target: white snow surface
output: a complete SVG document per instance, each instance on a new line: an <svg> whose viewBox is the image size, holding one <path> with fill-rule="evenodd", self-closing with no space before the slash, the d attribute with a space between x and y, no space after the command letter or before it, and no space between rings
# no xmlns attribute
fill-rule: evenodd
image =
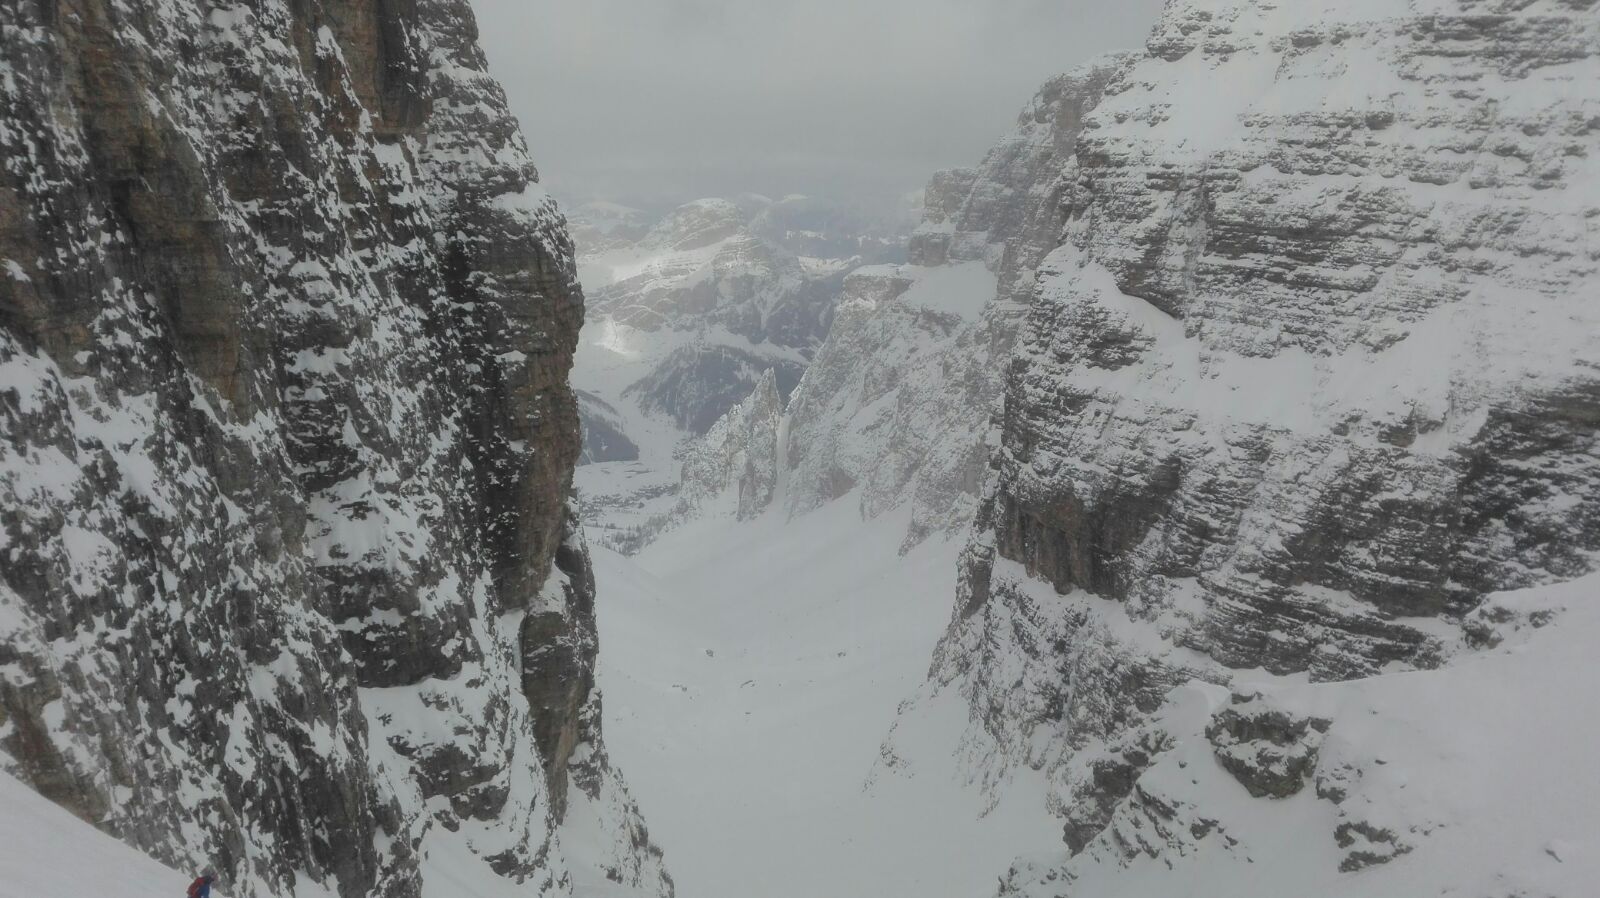
<svg viewBox="0 0 1600 898"><path fill-rule="evenodd" d="M1273 707L1330 721L1311 780L1297 795L1285 799L1255 798L1219 764L1205 730L1215 712L1230 702L1228 688L1197 683L1177 688L1144 728L1169 744L1103 833L1073 859L1062 852L1020 860L1007 879L1007 891L1036 898L1063 894L1103 896L1318 896L1322 898L1419 898L1423 896L1592 896L1600 879L1600 777L1593 776L1595 748L1600 745L1600 660L1593 648L1600 635L1600 574L1562 584L1499 594L1488 601L1514 615L1556 615L1543 627L1521 626L1493 650L1468 654L1440 670L1393 673L1343 683L1309 684L1240 672L1232 692L1259 692ZM1335 840L1340 824L1353 822L1388 832L1404 850L1385 863L1357 870L1340 870L1346 851L1393 850L1355 833L1348 847ZM1176 824L1204 819L1212 831L1197 839L1169 820L1165 834L1149 807L1176 808ZM1100 755L1090 748L1073 763L1081 776ZM1348 792L1339 802L1321 793L1329 786Z"/></svg>
<svg viewBox="0 0 1600 898"><path fill-rule="evenodd" d="M937 537L901 556L905 511L863 521L849 497L793 519L775 510L745 523L722 517L692 521L631 558L596 549L606 732L684 897L935 898L990 895L1001 872L1007 893L1029 896L1325 896L1329 898L1500 895L1582 898L1600 877L1600 778L1585 775L1600 740L1599 576L1491 597L1502 643L1489 651L1458 647L1449 666L1326 685L1254 671L1231 672L1231 688L1300 715L1331 719L1315 770L1300 793L1288 799L1253 798L1219 762L1205 729L1230 700L1230 687L1196 682L1173 689L1165 706L1112 745L1093 740L1064 769L1043 773L1023 764L1002 774L972 765L977 731L958 687L923 683L927 659L946 622L957 544ZM1062 846L1058 800L1110 750L1147 732L1165 747L1103 833L1075 858ZM1341 873L1342 858L1369 845L1339 846L1335 833L1348 822L1389 830L1406 849L1386 863ZM1157 802L1178 809L1169 833L1147 810ZM1114 629L1114 606L1094 599L1091 612ZM1328 782L1350 793L1338 803L1317 793ZM1089 599L1043 592L1038 601L1081 604ZM1187 828L1209 820L1212 830L1197 839ZM1155 632L1123 636L1160 641Z"/></svg>
<svg viewBox="0 0 1600 898"><path fill-rule="evenodd" d="M908 522L905 512L863 522L853 501L839 501L792 520L777 511L744 523L725 518L700 519L668 534L633 559L596 547L604 723L612 757L623 768L684 898L887 898L968 898L993 891L996 876L1019 851L1045 851L1059 844L1059 828L1045 810L1043 784L1019 774L1010 798L989 814L983 795L958 775L953 749L968 720L965 701L952 692L915 733L898 732L896 775L871 777L898 703L917 689L948 616L957 545L933 538L904 556L898 551Z"/></svg>
<svg viewBox="0 0 1600 898"><path fill-rule="evenodd" d="M122 898L174 898L182 894L198 871L176 871L79 819L11 776L0 770L0 898L84 898L89 895ZM617 861L605 852L617 839L616 824L624 815L611 808L597 807L574 787L568 819L562 830L567 858L572 868L572 894L578 898L639 898L645 892L606 880L595 871ZM464 832L430 837L424 869L427 894L463 898L527 895L527 890L486 871L468 843L472 834ZM296 885L296 898L336 898L336 894L302 876ZM226 898L225 882L212 890L213 898Z"/></svg>
<svg viewBox="0 0 1600 898"><path fill-rule="evenodd" d="M915 278L914 283L900 299L905 305L955 317L965 322L975 321L988 303L993 299L996 289L996 277L982 261L968 261L952 265L927 268L905 267L902 272Z"/></svg>
<svg viewBox="0 0 1600 898"><path fill-rule="evenodd" d="M196 873L173 870L73 816L5 772L0 772L0 898L82 898L86 896L114 896L118 898L174 898L182 895ZM305 898L334 898L332 894L306 882L297 893ZM223 889L213 888L213 898L226 898Z"/></svg>

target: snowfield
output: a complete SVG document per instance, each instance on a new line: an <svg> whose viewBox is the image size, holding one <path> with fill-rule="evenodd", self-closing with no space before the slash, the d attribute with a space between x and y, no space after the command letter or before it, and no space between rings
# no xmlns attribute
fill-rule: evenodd
<svg viewBox="0 0 1600 898"><path fill-rule="evenodd" d="M1343 683L1303 684L1241 671L1228 689L1203 683L1180 687L1132 740L1155 734L1168 746L1141 777L1134 796L1119 809L1107 831L1070 861L1064 851L1020 861L1007 880L1007 892L1039 897L1067 894L1117 898L1152 895L1319 896L1326 898L1420 898L1424 896L1593 896L1600 879L1600 778L1594 775L1600 740L1600 662L1600 574L1563 584L1495 595L1491 619L1506 618L1497 648L1465 654L1440 670L1393 673ZM1309 736L1315 762L1302 789L1284 799L1254 797L1222 763L1228 754L1207 732L1219 711L1253 694L1251 705L1290 717L1324 722L1326 734ZM1079 776L1106 754L1091 748L1072 762ZM1193 832L1163 820L1152 808L1176 809L1175 819Z"/></svg>
<svg viewBox="0 0 1600 898"><path fill-rule="evenodd" d="M1173 689L1164 708L1112 745L1094 741L1057 775L1069 781L1141 738L1163 747L1104 832L1074 859L1061 844L1062 818L1045 807L1046 776L1024 766L1001 783L979 783L984 771L961 762L973 735L965 698L953 687L922 686L929 653L945 625L955 544L935 539L901 557L902 514L862 524L853 501L841 501L789 522L771 513L753 522L703 519L671 533L636 558L596 551L607 733L684 897L831 896L838 898L973 898L993 894L998 871L1008 895L1131 898L1154 895L1366 898L1438 896L1588 896L1600 878L1600 778L1589 775L1600 743L1599 577L1492 597L1495 648L1465 648L1447 667L1327 684L1240 670L1227 687L1197 682ZM1286 798L1254 797L1228 769L1207 730L1236 694L1291 718L1329 721L1299 792ZM900 701L922 691L884 739ZM1348 857L1394 857L1341 871ZM1175 808L1173 821L1151 809Z"/></svg>
<svg viewBox="0 0 1600 898"><path fill-rule="evenodd" d="M611 754L623 768L684 898L887 898L968 898L993 892L996 877L1019 851L1045 851L1059 844L1059 827L1045 811L1042 784L1018 778L1014 798L986 817L984 798L958 775L952 749L968 718L963 700L954 694L914 744L899 744L906 776L868 778L878 764L881 742L900 702L914 692L926 674L932 648L947 623L957 545L933 539L903 557L898 552L908 520L900 513L862 523L854 501L840 501L792 521L777 512L744 524L728 518L701 519L667 535L634 559L596 548L602 652L599 676Z"/></svg>
<svg viewBox="0 0 1600 898"><path fill-rule="evenodd" d="M171 869L83 822L6 773L0 772L0 898L81 898L88 895L110 898L180 898L196 874ZM313 898L334 898L329 893L307 889L300 893ZM213 898L224 898L221 890L213 889Z"/></svg>
<svg viewBox="0 0 1600 898"><path fill-rule="evenodd" d="M0 772L0 898L180 898L198 871L176 871L82 821L6 773ZM578 898L642 898L647 892L608 881L596 871L616 860L604 850L616 840L615 819L574 790L576 800L562 833L572 871L572 894ZM428 876L427 894L457 898L486 898L527 893L501 879L483 874L466 846L445 838L432 845L425 864ZM299 898L337 898L335 893L320 888L302 877L296 887ZM213 888L213 898L226 898L226 888Z"/></svg>

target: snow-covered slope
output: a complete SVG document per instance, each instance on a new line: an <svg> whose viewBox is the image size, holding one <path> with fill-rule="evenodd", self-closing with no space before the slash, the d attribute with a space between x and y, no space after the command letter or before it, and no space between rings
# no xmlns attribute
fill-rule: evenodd
<svg viewBox="0 0 1600 898"><path fill-rule="evenodd" d="M1594 747L1600 743L1600 660L1592 648L1600 638L1600 579L1593 576L1564 584L1496 595L1477 619L1502 642L1494 649L1462 657L1441 669L1322 684L1244 672L1227 688L1199 683L1177 688L1151 718L1113 742L1077 754L1060 776L1069 785L1069 840L1078 851L1024 858L1007 875L1002 891L1006 895L1311 895L1333 898L1414 898L1425 895L1587 896L1600 878L1600 779L1592 775Z"/></svg>
<svg viewBox="0 0 1600 898"><path fill-rule="evenodd" d="M899 702L916 691L947 619L959 540L976 504L991 408L1036 262L1053 244L1061 222L1055 203L1065 185L1060 160L1071 150L1082 115L1120 63L1115 61L1052 81L978 170L935 177L913 264L865 266L849 274L832 328L786 409L773 371L704 435L678 451L669 484L641 460L579 469L588 500L606 494L608 510L594 525L601 541L639 554L630 560L599 551L606 727L687 895L970 896L983 893L1019 849L1047 850L1058 843L1041 780L1015 779L1005 802L971 782L954 752L967 721L965 700L952 692L934 713L899 731L893 757L881 757L882 738ZM620 356L648 352L661 335L627 332L611 323L589 336Z"/></svg>
<svg viewBox="0 0 1600 898"><path fill-rule="evenodd" d="M1510 725L1537 727L1559 772L1592 734L1543 703L1555 666L1467 660L1473 609L1498 592L1585 576L1600 558L1600 304L1600 129L1600 13L1592 2L1433 0L1305 4L1174 0L1150 39L1147 55L1109 84L1078 138L1060 245L1044 260L1008 372L986 490L927 701L959 691L973 714L960 748L972 774L998 790L1015 774L1045 770L1075 858L1031 866L1012 886L1030 895L1157 893L1192 873L1197 892L1338 894L1480 893L1571 894L1577 880L1491 832L1562 776L1453 803L1426 794L1474 790L1477 775L1515 757L1511 747L1488 738L1449 744L1455 727L1478 732L1461 700L1494 675L1508 680L1487 697ZM1391 819L1327 797L1245 799L1217 772L1264 737L1256 763L1323 772L1304 752L1333 744L1374 793L1408 784L1383 757L1391 750L1416 770ZM1242 685L1272 679L1267 705L1229 709L1227 694L1191 684ZM1151 767L1143 729L1165 717L1181 750ZM1541 833L1594 839L1593 818L1560 810ZM1379 677L1349 685L1294 689L1280 684ZM1395 670L1467 665L1411 679ZM1256 712L1281 700L1290 722ZM1425 715L1430 689L1451 709ZM1126 760L1084 768L1109 754Z"/></svg>
<svg viewBox="0 0 1600 898"><path fill-rule="evenodd" d="M0 894L10 898L80 898L84 896L117 896L121 898L170 898L181 895L199 871L178 871L163 865L79 819L5 773L0 773ZM310 898L332 898L332 893L306 889L299 893ZM220 884L211 894L224 898L230 890Z"/></svg>
<svg viewBox="0 0 1600 898"><path fill-rule="evenodd" d="M856 507L862 520L908 510L910 545L977 512L950 626L921 695L902 710L871 776L874 790L914 782L936 743L1002 815L1042 795L1067 836L1060 850L1019 864L1004 888L1036 898L1082 893L1415 894L1451 888L1574 895L1588 872L1594 815L1563 810L1516 840L1496 842L1496 821L1524 819L1523 802L1554 795L1594 733L1559 717L1571 694L1514 708L1518 694L1547 694L1590 618L1533 613L1552 633L1527 644L1562 660L1521 663L1478 655L1495 629L1553 594L1504 592L1584 576L1600 556L1600 330L1599 141L1600 16L1592 2L1275 4L1247 2L1172 2L1142 55L1111 58L1051 84L981 169L935 177L910 265L861 268L849 277L832 329L776 428L733 421L697 450L722 459L722 496L773 494L778 519ZM1457 799L1446 793L1540 749L1497 738L1494 722L1451 744L1466 699L1499 677L1486 699L1508 723L1545 733L1555 767L1545 775ZM1566 607L1592 600L1593 580L1554 589ZM959 734L946 727L952 701L968 708ZM776 471L751 472L776 439ZM762 451L720 437L749 432ZM717 508L748 519L747 501Z"/></svg>
<svg viewBox="0 0 1600 898"><path fill-rule="evenodd" d="M977 517L930 680L899 713L860 798L883 856L895 856L904 831L890 794L946 827L922 840L932 857L958 850L969 813L1037 821L1040 799L1054 821L1001 830L1020 849L1045 836L1057 846L1016 863L1001 889L1030 898L1164 894L1583 894L1597 856L1593 785L1563 791L1595 740L1585 686L1597 673L1578 653L1595 626L1592 570L1600 553L1600 312L1599 13L1591 0L1371 0L1333 5L1174 0L1141 54L1108 59L1051 84L981 168L936 176L909 265L866 267L849 276L831 331L775 427L767 401L748 401L695 448L691 480L713 513L644 552L691 588L658 590L687 605L717 592L707 578L737 577L739 621L805 608L810 567L775 563L816 520L880 538L889 523L909 528L902 549ZM840 846L796 839L823 868L870 872ZM709 820L687 816L670 824L692 853ZM750 743L783 759L793 733L776 730ZM777 584L742 565L752 557L784 572ZM724 726L731 700L723 693L705 711ZM821 877L806 885L826 892L855 887ZM662 791L669 808L705 798ZM1504 767L1508 783L1477 787Z"/></svg>
<svg viewBox="0 0 1600 898"><path fill-rule="evenodd" d="M838 502L796 519L772 511L751 521L715 516L693 521L631 558L596 549L603 651L599 673L609 743L669 859L681 894L713 898L759 895L780 898L919 896L923 898L967 898L993 891L995 879L1018 851L1046 851L1060 840L1043 803L1043 782L1018 782L1017 800L986 816L985 796L962 781L949 748L967 720L964 703L955 695L940 718L907 742L901 761L905 776L868 784L886 723L926 674L928 655L942 629L959 544L936 536L901 556L907 516L901 512L863 523L853 502Z"/></svg>
<svg viewBox="0 0 1600 898"><path fill-rule="evenodd" d="M607 876L650 896L671 890L606 758L597 725L592 577L567 501L579 434L568 374L583 310L570 243L481 52L465 0L273 2L226 6L199 0L96 0L60 10L53 4L0 5L0 768L86 820L178 868L216 867L234 895L469 896L568 894L573 878ZM568 855L561 824L578 812L600 817L609 839Z"/></svg>

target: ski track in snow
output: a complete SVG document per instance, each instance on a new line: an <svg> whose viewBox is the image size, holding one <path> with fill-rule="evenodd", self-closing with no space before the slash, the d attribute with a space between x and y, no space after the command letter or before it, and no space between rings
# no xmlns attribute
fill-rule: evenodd
<svg viewBox="0 0 1600 898"><path fill-rule="evenodd" d="M1013 798L985 817L983 798L959 779L951 750L967 722L966 704L955 694L921 741L895 743L910 776L879 776L870 789L865 784L898 704L916 691L927 671L931 650L946 625L958 544L934 540L903 557L897 552L907 523L902 513L863 523L853 502L837 502L792 522L772 513L753 522L699 520L663 538L634 560L596 548L601 648L600 678L612 755L626 774L685 898L914 896L952 898L986 894L1017 853L1046 851L1059 845L1059 826L1045 813L1042 784L1017 781Z"/></svg>

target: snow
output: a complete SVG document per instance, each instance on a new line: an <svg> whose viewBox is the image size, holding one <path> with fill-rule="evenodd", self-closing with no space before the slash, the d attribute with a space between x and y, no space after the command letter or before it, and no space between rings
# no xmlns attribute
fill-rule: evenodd
<svg viewBox="0 0 1600 898"><path fill-rule="evenodd" d="M953 265L928 268L907 266L902 269L903 274L916 277L915 282L899 300L907 305L958 317L965 322L976 321L986 304L996 295L997 278L982 261L970 261Z"/></svg>
<svg viewBox="0 0 1600 898"><path fill-rule="evenodd" d="M685 249L662 245L658 242L642 241L638 244L579 256L579 277L585 291L596 292L615 283L637 279L644 279L665 284L691 277L744 237L732 236L701 246Z"/></svg>
<svg viewBox="0 0 1600 898"><path fill-rule="evenodd" d="M1336 805L1309 786L1288 800L1253 799L1213 758L1204 730L1213 710L1229 701L1226 688L1193 685L1177 688L1154 718L1177 742L1140 780L1140 789L1171 805L1200 809L1229 839L1208 835L1181 850L1123 860L1103 838L1074 860L1036 858L1023 877L1059 865L1075 879L1072 894L1115 896L1180 894L1258 896L1297 894L1344 898L1411 898L1422 895L1590 895L1600 878L1600 778L1589 775L1600 740L1600 661L1592 649L1600 635L1600 576L1502 595L1491 600L1507 608L1563 609L1551 625L1519 631L1495 650L1468 655L1441 670L1390 674L1340 684L1254 683L1276 705L1332 721L1321 747L1316 777L1340 777L1349 794ZM1343 872L1334 832L1341 821L1360 821L1394 832L1411 849L1383 865ZM1047 875L1021 891L1042 898L1062 888ZM1350 850L1366 848L1358 831Z"/></svg>
<svg viewBox="0 0 1600 898"><path fill-rule="evenodd" d="M951 693L916 733L899 732L896 745L905 755L894 774L870 777L898 703L917 690L949 613L958 544L934 539L902 557L898 552L907 524L904 513L862 522L855 501L845 499L793 520L777 512L743 524L724 518L696 521L670 533L632 560L596 547L604 724L613 759L625 772L683 896L718 898L759 894L773 898L881 898L885 895L966 898L988 891L1018 850L1046 850L1058 844L1060 830L1045 811L1042 786L1019 784L1018 798L986 817L986 800L958 776L953 748L968 719L964 699Z"/></svg>
<svg viewBox="0 0 1600 898"><path fill-rule="evenodd" d="M86 896L114 896L118 898L171 898L182 895L195 874L172 870L73 816L6 773L0 772L0 898L82 898ZM334 898L303 880L297 893L304 898ZM225 898L221 890L213 889L214 898Z"/></svg>
<svg viewBox="0 0 1600 898"><path fill-rule="evenodd" d="M503 193L494 199L493 204L497 209L512 213L538 213L552 204L552 199L546 190L535 182L528 182L520 192Z"/></svg>
<svg viewBox="0 0 1600 898"><path fill-rule="evenodd" d="M1016 888L1031 896L1239 895L1412 896L1429 894L1585 896L1600 882L1600 779L1590 774L1600 739L1599 577L1493 599L1521 616L1559 607L1554 624L1519 632L1496 650L1453 657L1451 667L1324 685L1256 670L1233 672L1233 688L1260 689L1272 704L1330 720L1318 770L1352 776L1349 795L1336 804L1309 788L1283 801L1252 798L1217 762L1205 728L1230 698L1227 688L1196 683L1177 688L1149 722L1173 741L1140 781L1141 791L1202 812L1228 835L1188 838L1178 849L1130 857L1104 837L1076 859L1065 857L1044 774L1022 767L979 789L961 754L973 724L965 697L924 683L929 657L950 616L960 539L936 537L901 555L907 510L863 521L857 493L793 519L777 511L750 523L708 517L668 534L634 560L596 548L606 727L614 760L628 775L685 898L981 896L1021 853ZM1447 456L1485 423L1486 403L1590 363L1600 312L1581 290L1556 297L1510 285L1406 320L1405 340L1355 342L1320 355L1293 347L1265 356L1213 352L1208 335L1117 289L1108 271L1086 261L1069 278L1043 286L1045 299L1088 301L1152 346L1141 366L1077 369L1063 387L1146 398L1164 411L1190 412L1221 449L1227 425L1246 422L1317 437L1358 411L1374 419L1417 415L1442 424L1417 438L1413 453ZM1349 54L1342 70L1274 78L1285 51L1185 55L1158 82L1134 84L1095 114L1104 131L1134 142L1180 134L1173 161L1205 160L1235 144L1243 116L1371 105L1373 95L1410 103L1378 61ZM0 897L173 896L189 879L116 842L0 773ZM582 384L615 406L642 459L580 470L581 487L645 494L674 485L680 432L620 400L642 371L693 339L757 349L726 331L646 333L603 318L579 351ZM351 554L385 568L411 570L432 551L416 508L384 499L380 481L365 476L334 484L317 501L311 543L322 561ZM453 681L361 693L376 742L449 743L449 724L478 716L472 673ZM427 896L509 895L535 892L489 874L482 857L516 834L494 823L428 833ZM582 277L592 288L621 280L700 282L732 238L684 249L658 241L585 258ZM76 424L109 447L126 488L164 510L173 506L140 441L159 430L158 408L132 401ZM861 269L857 275L905 276L913 282L897 303L972 324L995 293L995 277L981 261L929 269ZM1081 595L1062 597L1002 558L994 570L1036 605L1079 611L1116 642L1204 666L1118 602ZM550 874L566 859L579 898L611 898L630 891L597 875L618 835L610 808L575 799ZM1249 4L1235 31L1288 34L1293 23L1323 25L1416 11L1385 0L1351 0L1337 5ZM1349 819L1396 831L1411 850L1377 868L1345 874L1334 832ZM68 523L60 531L67 576L85 593L111 575L116 548L95 532ZM69 497L80 481L77 465L54 449L3 460L22 491ZM301 279L303 314L332 315L333 276L324 264L262 254ZM0 365L0 383L33 385L61 380L75 396L91 389L20 353ZM1496 200L1463 187L1408 183L1393 186L1462 214ZM899 397L889 392L861 404L846 433L858 448ZM493 200L507 214L550 215L548 195L535 184ZM356 363L343 352L304 351L294 370L333 375ZM428 597L443 604L484 601L449 574ZM529 774L512 780L515 807L539 807L540 782ZM402 146L371 149L398 176L414 166ZM1302 591L1327 606L1357 608L1350 593L1308 586ZM371 762L385 776L403 777L407 760L383 747ZM211 25L235 40L250 12L215 12ZM1174 614L1204 610L1197 581L1174 599ZM1551 192L1547 208L1592 203L1589 189ZM1225 18L1239 3L1199 0L1175 6ZM377 610L345 627L398 625L398 613ZM367 500L377 511L363 524L336 511ZM19 631L13 602L0 601L0 633ZM13 399L25 412L48 396L19 386ZM20 262L0 258L0 277L29 282ZM335 752L340 742L324 727L313 731L320 751ZM240 770L252 763L242 739L227 749ZM691 203L713 223L731 204ZM1313 176L1295 188L1312 194L1338 182ZM849 263L802 258L812 275ZM618 228L636 209L599 207ZM1245 173L1245 182L1277 183L1264 167ZM1546 102L1547 92L1528 90L1508 102ZM181 720L192 704L175 698L167 710ZM331 30L320 29L319 45L338 53ZM321 898L307 877L298 895ZM903 699L922 699L896 722ZM314 382L300 398L324 396ZM45 718L59 727L60 703Z"/></svg>

